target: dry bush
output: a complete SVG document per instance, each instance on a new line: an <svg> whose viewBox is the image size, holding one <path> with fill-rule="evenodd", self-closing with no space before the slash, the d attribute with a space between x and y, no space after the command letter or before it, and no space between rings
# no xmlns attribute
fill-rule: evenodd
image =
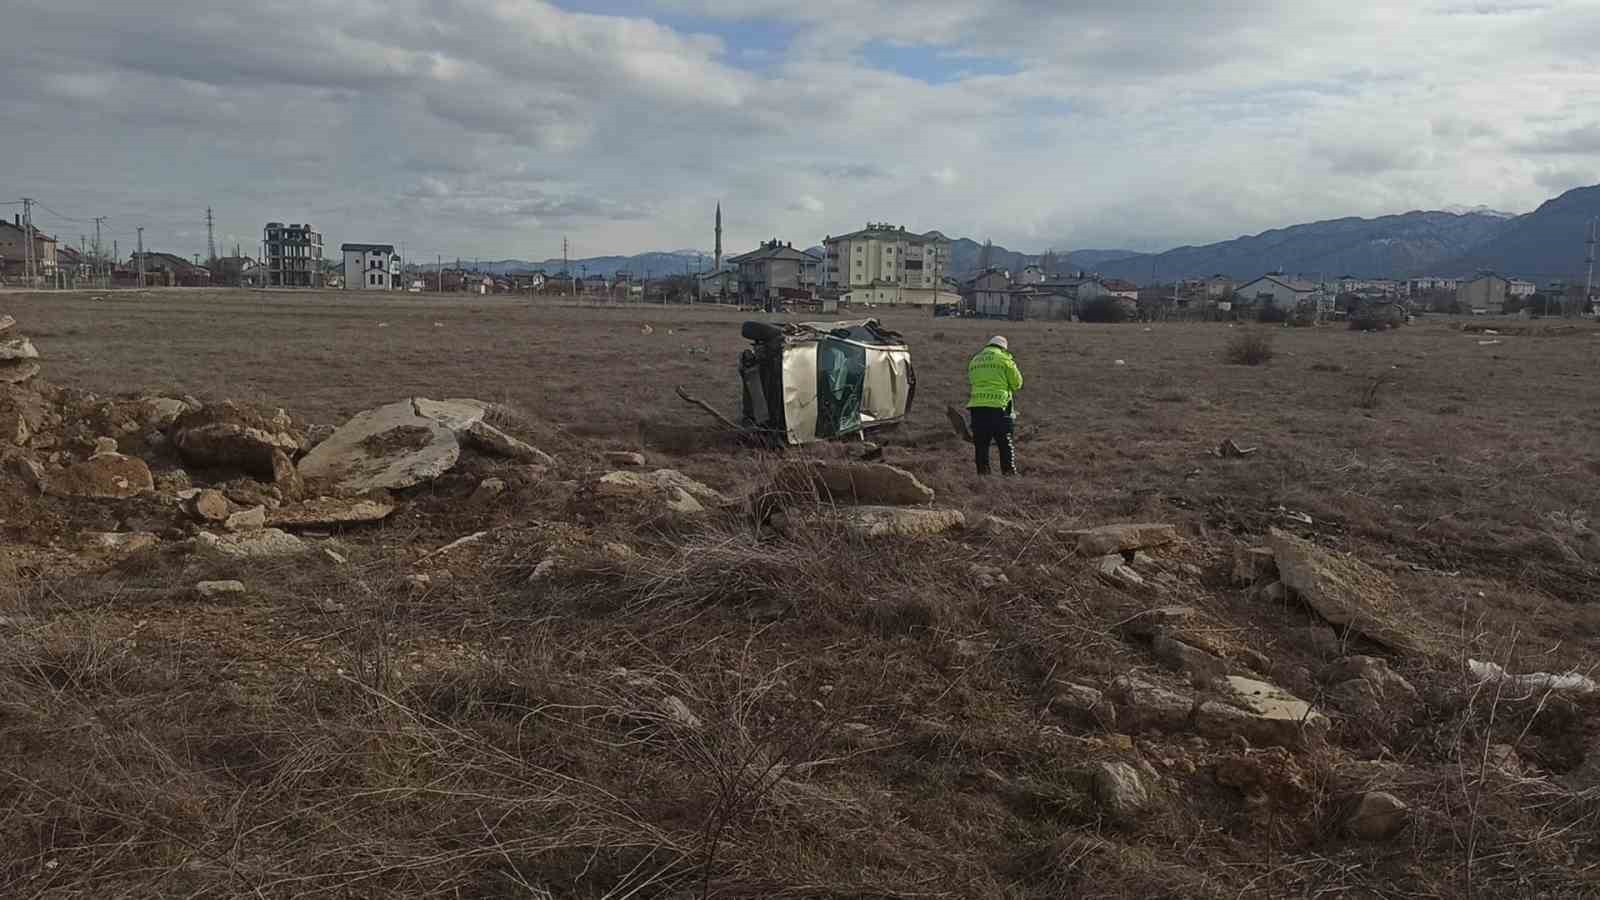
<svg viewBox="0 0 1600 900"><path fill-rule="evenodd" d="M1381 405L1383 394L1383 389L1387 386L1395 384L1398 380L1393 373L1385 371L1371 377L1363 389L1357 401L1357 405L1363 409L1376 409Z"/></svg>
<svg viewBox="0 0 1600 900"><path fill-rule="evenodd" d="M1272 332L1256 329L1243 329L1229 338L1224 351L1224 358L1229 364L1253 366L1265 364L1273 358L1274 353Z"/></svg>

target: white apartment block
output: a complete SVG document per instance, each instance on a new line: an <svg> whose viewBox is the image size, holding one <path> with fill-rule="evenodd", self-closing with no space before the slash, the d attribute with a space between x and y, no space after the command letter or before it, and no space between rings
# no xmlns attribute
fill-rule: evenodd
<svg viewBox="0 0 1600 900"><path fill-rule="evenodd" d="M918 233L884 223L869 223L865 229L845 235L825 237L821 284L825 288L879 297L895 296L906 302L934 302L949 264L951 241L939 232Z"/></svg>
<svg viewBox="0 0 1600 900"><path fill-rule="evenodd" d="M393 245L379 244L346 243L341 246L343 257L344 289L349 290L393 290L402 288L400 267L401 261Z"/></svg>

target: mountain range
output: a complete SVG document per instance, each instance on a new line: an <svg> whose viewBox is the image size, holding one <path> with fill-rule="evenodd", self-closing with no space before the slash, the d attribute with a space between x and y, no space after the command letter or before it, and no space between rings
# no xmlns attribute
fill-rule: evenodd
<svg viewBox="0 0 1600 900"><path fill-rule="evenodd" d="M1584 267L1584 240L1587 223L1600 218L1600 185L1572 189L1520 216L1480 206L1421 211L1370 218L1347 217L1295 225L1201 246L1183 246L1155 254L1105 248L1056 251L1056 272L1084 270L1141 283L1220 274L1244 281L1274 270L1310 277L1403 277L1417 275L1463 276L1487 269L1540 282L1581 277ZM610 275L616 272L655 276L710 269L711 255L695 249L625 256L605 256L571 260L566 266L570 272ZM953 239L947 272L959 278L977 271L985 245L968 238ZM994 245L988 248L989 265L1014 271L1041 261L1041 254L1029 254ZM504 260L480 264L480 268L493 273L541 268L551 273L564 271L562 259L540 261Z"/></svg>

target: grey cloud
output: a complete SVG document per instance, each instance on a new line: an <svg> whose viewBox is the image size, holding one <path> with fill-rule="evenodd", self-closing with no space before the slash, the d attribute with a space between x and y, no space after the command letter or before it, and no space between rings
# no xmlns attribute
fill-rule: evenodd
<svg viewBox="0 0 1600 900"><path fill-rule="evenodd" d="M1541 154L1568 155L1585 155L1600 154L1600 123L1590 123L1572 128L1547 131L1519 144L1518 148L1526 152Z"/></svg>

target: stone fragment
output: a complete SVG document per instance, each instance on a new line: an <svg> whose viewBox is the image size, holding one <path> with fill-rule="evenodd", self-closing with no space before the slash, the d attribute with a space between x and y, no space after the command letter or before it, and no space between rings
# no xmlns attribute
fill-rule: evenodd
<svg viewBox="0 0 1600 900"><path fill-rule="evenodd" d="M455 465L461 452L455 433L438 421L416 414L411 401L401 401L358 413L299 461L299 472L306 480L317 481L341 494L359 494L381 489L402 489L437 478Z"/></svg>
<svg viewBox="0 0 1600 900"><path fill-rule="evenodd" d="M940 534L963 526L966 519L960 510L910 507L859 506L842 509L838 518L848 532L863 537L893 536L906 537Z"/></svg>
<svg viewBox="0 0 1600 900"><path fill-rule="evenodd" d="M885 463L817 462L804 464L807 473L826 500L840 501L889 506L927 504L934 500L935 492L906 470Z"/></svg>
<svg viewBox="0 0 1600 900"><path fill-rule="evenodd" d="M667 695L658 702L659 709L666 718L678 726L691 730L698 730L702 728L703 722L688 706L683 700L675 695Z"/></svg>
<svg viewBox="0 0 1600 900"><path fill-rule="evenodd" d="M1194 606L1173 605L1149 609L1137 614L1123 623L1121 628L1128 634L1140 637L1150 638L1162 633L1180 629L1196 619L1200 613Z"/></svg>
<svg viewBox="0 0 1600 900"><path fill-rule="evenodd" d="M1276 566L1271 548L1236 548L1233 560L1232 578L1236 584L1243 586L1251 586L1265 579L1276 575Z"/></svg>
<svg viewBox="0 0 1600 900"><path fill-rule="evenodd" d="M115 438L107 437L100 437L95 439L95 455L106 454L114 454L118 452L118 443Z"/></svg>
<svg viewBox="0 0 1600 900"><path fill-rule="evenodd" d="M183 412L171 425L171 436L174 444L185 460L196 465L237 468L266 478L272 474L272 451L276 449L291 454L298 451L302 437L293 429L289 416L281 409L270 413L231 401Z"/></svg>
<svg viewBox="0 0 1600 900"><path fill-rule="evenodd" d="M1196 709L1196 726L1201 734L1213 738L1226 738L1239 735L1256 744L1298 747L1307 745L1325 733L1330 724L1328 719L1309 704L1272 684L1240 676L1228 676L1223 683L1230 702L1206 701Z"/></svg>
<svg viewBox="0 0 1600 900"><path fill-rule="evenodd" d="M643 453L635 451L607 451L602 455L606 461L613 465L627 467L642 467L646 465L646 459Z"/></svg>
<svg viewBox="0 0 1600 900"><path fill-rule="evenodd" d="M27 337L21 337L7 340L0 340L0 361L29 360L39 359L38 351Z"/></svg>
<svg viewBox="0 0 1600 900"><path fill-rule="evenodd" d="M1385 701L1413 703L1420 701L1420 695L1411 683L1400 674L1392 670L1386 660L1372 656L1352 655L1338 660L1325 667L1321 677L1324 682L1336 685L1358 679L1372 685L1377 691L1378 696Z"/></svg>
<svg viewBox="0 0 1600 900"><path fill-rule="evenodd" d="M42 489L46 476L44 467L33 459L18 452L7 453L4 459L4 472L18 479L28 486L35 489Z"/></svg>
<svg viewBox="0 0 1600 900"><path fill-rule="evenodd" d="M1138 769L1124 761L1099 762L1093 767L1091 781L1094 796L1098 804L1113 816L1121 818L1130 817L1145 810L1151 803L1152 799L1149 788L1144 784Z"/></svg>
<svg viewBox="0 0 1600 900"><path fill-rule="evenodd" d="M1155 656L1169 667L1189 675L1195 684L1204 685L1224 677L1227 672L1226 664L1222 660L1207 652L1166 634L1157 634L1152 640L1151 647Z"/></svg>
<svg viewBox="0 0 1600 900"><path fill-rule="evenodd" d="M15 324L15 319L10 315L0 315L0 334L9 331Z"/></svg>
<svg viewBox="0 0 1600 900"><path fill-rule="evenodd" d="M237 532L257 530L266 527L267 521L267 509L263 506L257 506L235 512L227 517L224 524L229 531Z"/></svg>
<svg viewBox="0 0 1600 900"><path fill-rule="evenodd" d="M163 429L172 425L189 407L181 400L163 397L145 397L140 399L145 408L144 424L149 427Z"/></svg>
<svg viewBox="0 0 1600 900"><path fill-rule="evenodd" d="M58 496L67 496L97 499L125 499L152 492L154 488L153 477L147 465L140 459L115 453L97 455L86 461L69 466L63 470L49 474L44 485L46 492Z"/></svg>
<svg viewBox="0 0 1600 900"><path fill-rule="evenodd" d="M271 453L270 460L273 476L273 483L286 499L294 500L304 496L305 486L298 469L283 450L275 449Z"/></svg>
<svg viewBox="0 0 1600 900"><path fill-rule="evenodd" d="M212 602L239 596L245 594L247 590L245 585L241 581L233 580L223 580L219 581L203 581L196 584L195 593L200 599Z"/></svg>
<svg viewBox="0 0 1600 900"><path fill-rule="evenodd" d="M268 526L280 528L335 527L370 523L380 521L389 516L396 508L395 503L385 495L374 493L363 497L347 498L319 497L296 504L283 506L269 513L265 519Z"/></svg>
<svg viewBox="0 0 1600 900"><path fill-rule="evenodd" d="M1114 704L1106 698L1102 692L1089 686L1067 682L1058 682L1056 693L1050 704L1051 709L1076 720L1095 723L1107 728L1114 727L1116 722L1116 709Z"/></svg>
<svg viewBox="0 0 1600 900"><path fill-rule="evenodd" d="M1282 583L1295 591L1302 601L1333 626L1352 629L1391 649L1404 652L1419 652L1423 649L1425 629L1390 579L1360 561L1332 554L1310 542L1273 527L1267 536Z"/></svg>
<svg viewBox="0 0 1600 900"><path fill-rule="evenodd" d="M1395 795L1384 791L1371 791L1362 795L1344 824L1346 830L1352 837L1369 841L1379 841L1391 839L1403 831L1409 821L1409 807Z"/></svg>
<svg viewBox="0 0 1600 900"><path fill-rule="evenodd" d="M416 415L435 420L451 430L460 442L484 452L523 462L546 464L554 464L554 458L492 425L487 418L495 406L483 401L464 398L456 398L437 401L419 397L411 400Z"/></svg>
<svg viewBox="0 0 1600 900"><path fill-rule="evenodd" d="M91 550L127 554L133 553L155 547L160 543L160 537L152 532L87 532L82 536L86 547Z"/></svg>
<svg viewBox="0 0 1600 900"><path fill-rule="evenodd" d="M198 490L189 502L189 512L197 521L219 523L223 522L228 518L230 509L227 498L219 491L212 489Z"/></svg>
<svg viewBox="0 0 1600 900"><path fill-rule="evenodd" d="M507 489L507 484L503 479L491 477L482 480L474 490L468 501L478 505L486 504L503 494Z"/></svg>
<svg viewBox="0 0 1600 900"><path fill-rule="evenodd" d="M646 499L659 502L666 511L684 515L694 515L704 513L708 504L721 506L732 501L713 489L674 470L663 469L648 473L616 470L603 476L594 484L594 494L599 497Z"/></svg>
<svg viewBox="0 0 1600 900"><path fill-rule="evenodd" d="M337 565L345 565L348 561L347 557L332 548L326 547L322 547L322 553L328 560Z"/></svg>
<svg viewBox="0 0 1600 900"><path fill-rule="evenodd" d="M219 535L202 531L195 539L197 548L228 557L247 559L264 559L293 556L307 552L310 548L306 543L296 536L277 529L267 528L234 534Z"/></svg>
<svg viewBox="0 0 1600 900"><path fill-rule="evenodd" d="M1132 589L1144 588L1147 584L1145 578L1128 565L1120 554L1113 553L1099 558L1096 562L1096 572L1103 581L1121 587Z"/></svg>
<svg viewBox="0 0 1600 900"><path fill-rule="evenodd" d="M34 360L15 360L13 361L0 361L0 384L20 384L26 382L36 376L40 370L40 366Z"/></svg>
<svg viewBox="0 0 1600 900"><path fill-rule="evenodd" d="M1123 675L1113 680L1110 693L1117 704L1119 726L1131 731L1156 730L1169 732L1182 730L1188 727L1195 706L1194 699L1131 675Z"/></svg>
<svg viewBox="0 0 1600 900"><path fill-rule="evenodd" d="M415 592L424 592L431 587L432 580L428 574L408 574L404 579L407 585Z"/></svg>
<svg viewBox="0 0 1600 900"><path fill-rule="evenodd" d="M1077 548L1080 555L1097 557L1116 553L1131 552L1169 544L1177 540L1176 530L1170 524L1148 523L1123 523L1103 526L1069 533L1077 539Z"/></svg>

